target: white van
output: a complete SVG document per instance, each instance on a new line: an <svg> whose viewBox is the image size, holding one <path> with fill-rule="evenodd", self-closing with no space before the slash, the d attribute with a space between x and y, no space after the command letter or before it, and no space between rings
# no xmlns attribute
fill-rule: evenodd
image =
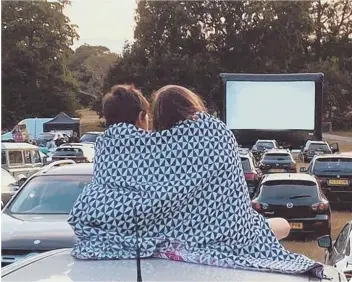
<svg viewBox="0 0 352 282"><path fill-rule="evenodd" d="M27 143L23 143L3 142L1 145L1 167L9 172L18 181L18 176L23 175L27 178L42 168L46 162L45 158L42 157L37 146L32 145Z"/></svg>

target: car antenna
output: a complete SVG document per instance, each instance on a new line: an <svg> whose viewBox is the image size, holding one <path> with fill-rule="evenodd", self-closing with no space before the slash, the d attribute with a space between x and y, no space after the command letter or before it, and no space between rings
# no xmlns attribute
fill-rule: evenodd
<svg viewBox="0 0 352 282"><path fill-rule="evenodd" d="M137 211L135 206L134 208L134 219L135 223L136 241L136 258L137 276L137 282L142 282L142 276L141 263L140 252L139 241L138 230L138 226Z"/></svg>

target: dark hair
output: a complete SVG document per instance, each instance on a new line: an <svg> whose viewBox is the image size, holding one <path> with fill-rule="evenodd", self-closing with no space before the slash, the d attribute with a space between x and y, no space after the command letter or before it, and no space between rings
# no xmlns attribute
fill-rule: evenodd
<svg viewBox="0 0 352 282"><path fill-rule="evenodd" d="M184 87L175 85L168 85L163 87L153 94L152 112L153 120L153 125L155 130L161 130L168 129L176 125L180 121L185 120L189 118L197 112L207 112L206 108L201 98L197 95L188 89Z"/></svg>
<svg viewBox="0 0 352 282"><path fill-rule="evenodd" d="M105 118L107 128L111 125L116 124L122 122L129 123L135 125L137 119L141 111L142 113L147 114L149 110L149 103L139 90L138 90L132 85L116 85L112 87L111 92L104 96L103 101L103 115Z"/></svg>

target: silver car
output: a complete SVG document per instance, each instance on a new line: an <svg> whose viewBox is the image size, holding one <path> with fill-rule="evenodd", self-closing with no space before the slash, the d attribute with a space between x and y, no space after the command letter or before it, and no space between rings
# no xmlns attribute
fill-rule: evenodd
<svg viewBox="0 0 352 282"><path fill-rule="evenodd" d="M2 269L1 274L1 282L14 281L30 281L34 282L63 281L145 281L230 281L247 282L251 281L283 282L295 282L322 281L306 275L288 275L275 273L233 269L202 265L159 259L142 259L138 262L137 260L94 260L84 261L74 259L70 254L70 249L62 249L44 253L34 257L26 259L18 263L12 264ZM348 282L342 273L330 266L325 266L325 274L331 282Z"/></svg>
<svg viewBox="0 0 352 282"><path fill-rule="evenodd" d="M1 263L2 267L30 256L47 251L56 249L73 247L76 239L72 230L67 221L68 214L71 210L76 199L81 192L84 186L91 181L93 168L93 164L70 164L58 167L52 166L43 169L29 179L18 191L7 204L2 211L1 222ZM63 160L60 164L64 164Z"/></svg>

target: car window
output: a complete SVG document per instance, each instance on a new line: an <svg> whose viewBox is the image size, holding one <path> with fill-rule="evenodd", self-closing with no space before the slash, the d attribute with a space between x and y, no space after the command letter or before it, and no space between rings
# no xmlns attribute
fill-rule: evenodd
<svg viewBox="0 0 352 282"><path fill-rule="evenodd" d="M311 181L297 180L269 180L262 184L261 190L260 197L262 201L277 200L283 201L288 200L294 199L303 201L303 199L308 199L306 200L313 201L311 200L317 201L319 197L318 194L318 189L315 182Z"/></svg>
<svg viewBox="0 0 352 282"><path fill-rule="evenodd" d="M96 140L99 135L97 134L85 133L87 134L85 134L80 138L80 142L96 142Z"/></svg>
<svg viewBox="0 0 352 282"><path fill-rule="evenodd" d="M341 254L345 254L347 245L349 238L351 228L350 224L347 224L343 229L336 240L335 244L335 248L337 252Z"/></svg>
<svg viewBox="0 0 352 282"><path fill-rule="evenodd" d="M23 160L22 151L9 151L8 153L9 157L9 161L10 165L18 165L23 164Z"/></svg>
<svg viewBox="0 0 352 282"><path fill-rule="evenodd" d="M6 164L6 153L7 152L3 151L1 153L1 164Z"/></svg>
<svg viewBox="0 0 352 282"><path fill-rule="evenodd" d="M264 147L266 149L272 149L274 148L274 144L271 142L259 142L256 144L258 148L258 146L260 146Z"/></svg>
<svg viewBox="0 0 352 282"><path fill-rule="evenodd" d="M241 157L241 161L243 169L243 170L245 173L250 172L252 171L250 162L249 158L243 157Z"/></svg>
<svg viewBox="0 0 352 282"><path fill-rule="evenodd" d="M83 150L79 148L74 148L68 147L64 146L66 147L61 147L57 148L53 156L83 156Z"/></svg>
<svg viewBox="0 0 352 282"><path fill-rule="evenodd" d="M24 163L27 164L32 164L32 158L31 151L25 151L23 152L24 156Z"/></svg>
<svg viewBox="0 0 352 282"><path fill-rule="evenodd" d="M272 153L268 154L269 153L265 154L263 160L266 161L266 160L271 161L283 161L292 160L291 155L287 153Z"/></svg>
<svg viewBox="0 0 352 282"><path fill-rule="evenodd" d="M31 214L68 214L71 210L76 199L81 192L84 186L90 182L92 176L86 175L82 176L78 175L68 175L46 176L43 175L32 178L18 193L9 208L10 213Z"/></svg>
<svg viewBox="0 0 352 282"><path fill-rule="evenodd" d="M331 172L352 173L352 158L321 158L316 160L314 164L313 171L317 173Z"/></svg>
<svg viewBox="0 0 352 282"><path fill-rule="evenodd" d="M33 157L34 163L40 163L42 162L41 157L39 151L33 151Z"/></svg>
<svg viewBox="0 0 352 282"><path fill-rule="evenodd" d="M314 143L310 143L308 147L308 150L312 150L316 151L319 150L324 152L325 153L330 153L331 151L328 145L326 144L320 144Z"/></svg>

